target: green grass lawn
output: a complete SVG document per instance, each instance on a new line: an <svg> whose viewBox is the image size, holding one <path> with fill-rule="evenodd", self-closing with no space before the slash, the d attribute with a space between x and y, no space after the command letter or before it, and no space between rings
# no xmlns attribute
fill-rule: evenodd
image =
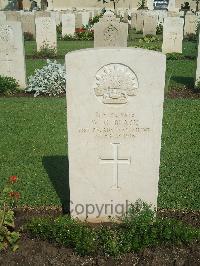
<svg viewBox="0 0 200 266"><path fill-rule="evenodd" d="M4 181L11 175L16 175L21 179L17 185L22 195L20 205L38 206L49 205L59 205L66 200L67 182L67 136L66 113L66 103L64 98L0 98L0 130L1 140L0 159L0 186L2 186ZM158 206L162 208L188 209L195 210L200 208L200 196L199 163L200 153L199 149L200 123L200 100L169 100L165 100L164 111L160 176Z"/></svg>

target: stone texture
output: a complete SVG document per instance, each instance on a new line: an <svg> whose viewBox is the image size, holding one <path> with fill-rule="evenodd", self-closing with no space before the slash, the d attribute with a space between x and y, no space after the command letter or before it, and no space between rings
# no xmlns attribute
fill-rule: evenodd
<svg viewBox="0 0 200 266"><path fill-rule="evenodd" d="M75 16L75 27L78 28L82 28L83 26L82 18L82 14L80 13L76 13Z"/></svg>
<svg viewBox="0 0 200 266"><path fill-rule="evenodd" d="M21 17L22 27L23 32L27 32L33 34L34 39L36 34L35 25L35 17L34 13L29 13L28 12L24 13Z"/></svg>
<svg viewBox="0 0 200 266"><path fill-rule="evenodd" d="M165 79L166 57L162 53L133 48L103 48L101 49L90 49L68 53L66 57L66 70L68 74L67 87L67 105L69 169L71 206L71 213L73 217L77 217L83 220L87 218L92 222L107 221L109 215L113 217L122 214L122 209L126 210L127 203L133 203L139 199L157 206L159 171L162 123ZM113 205L113 211L109 208L105 210L105 204ZM97 207L103 210L99 216ZM89 206L89 212L85 210Z"/></svg>
<svg viewBox="0 0 200 266"><path fill-rule="evenodd" d="M36 13L35 11L35 16L36 18L43 17L51 17L51 13L47 11L37 11Z"/></svg>
<svg viewBox="0 0 200 266"><path fill-rule="evenodd" d="M90 17L90 12L82 12L82 23L85 28L87 25L88 25Z"/></svg>
<svg viewBox="0 0 200 266"><path fill-rule="evenodd" d="M196 34L197 26L197 17L195 15L191 14L186 14L185 19L184 31L184 35L192 34Z"/></svg>
<svg viewBox="0 0 200 266"><path fill-rule="evenodd" d="M114 14L111 12L106 12L102 18L100 19L98 23L95 23L94 28L94 47L104 47L108 46L113 47L127 47L128 29L128 24L126 23L120 22L120 19L116 18Z"/></svg>
<svg viewBox="0 0 200 266"><path fill-rule="evenodd" d="M6 15L7 21L20 21L21 17L21 16L20 12L16 11L4 11Z"/></svg>
<svg viewBox="0 0 200 266"><path fill-rule="evenodd" d="M2 11L0 11L0 22L5 22L6 20L6 14Z"/></svg>
<svg viewBox="0 0 200 266"><path fill-rule="evenodd" d="M36 27L36 35L37 51L40 51L42 47L57 48L57 42L56 25L55 20L49 17L39 17L35 19Z"/></svg>
<svg viewBox="0 0 200 266"><path fill-rule="evenodd" d="M76 15L68 13L70 14L63 14L62 17L62 36L64 37L66 35L74 35L75 31L75 16Z"/></svg>
<svg viewBox="0 0 200 266"><path fill-rule="evenodd" d="M134 11L131 15L131 27L132 29L136 29L137 19L137 13L135 12Z"/></svg>
<svg viewBox="0 0 200 266"><path fill-rule="evenodd" d="M182 53L182 49L183 33L184 18L172 17L167 17L169 18L165 18L164 22L163 31L163 39L162 52L166 54L167 53Z"/></svg>
<svg viewBox="0 0 200 266"><path fill-rule="evenodd" d="M138 12L137 10L137 16L136 27L135 27L137 32L143 32L144 17L144 16L146 12L144 11L139 10Z"/></svg>
<svg viewBox="0 0 200 266"><path fill-rule="evenodd" d="M197 62L196 77L196 85L198 81L199 83L200 81L200 33L198 36L198 51Z"/></svg>
<svg viewBox="0 0 200 266"><path fill-rule="evenodd" d="M58 11L51 11L50 13L51 19L52 17L55 21L57 26L58 25L61 23L61 13Z"/></svg>
<svg viewBox="0 0 200 266"><path fill-rule="evenodd" d="M21 88L25 88L26 86L26 76L25 65L24 48L24 44L21 23L19 22L7 22L3 23L3 21L0 25L0 75L9 76L14 78L18 81Z"/></svg>
<svg viewBox="0 0 200 266"><path fill-rule="evenodd" d="M144 24L143 33L144 37L146 35L156 35L157 26L158 22L158 16L154 15L148 15L147 13L144 17Z"/></svg>

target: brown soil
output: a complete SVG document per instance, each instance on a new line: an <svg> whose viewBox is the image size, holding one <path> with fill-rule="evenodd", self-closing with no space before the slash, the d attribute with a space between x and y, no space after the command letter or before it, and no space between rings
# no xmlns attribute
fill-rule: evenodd
<svg viewBox="0 0 200 266"><path fill-rule="evenodd" d="M182 245L176 246L165 245L152 248L148 248L138 253L133 253L124 255L117 258L99 255L94 257L90 256L81 257L74 253L72 249L62 247L54 243L50 243L47 241L42 241L38 239L32 239L27 233L23 233L19 244L20 246L19 250L14 253L8 250L4 252L0 253L0 265L5 266L13 266L18 265L22 266L31 265L39 266L46 265L53 265L57 266L64 265L74 266L79 265L106 265L110 266L115 265L122 265L126 266L131 265L153 265L157 266L170 265L200 265L200 243L194 242L186 246ZM33 217L50 215L54 217L61 214L61 209L54 208L32 209L27 207L27 208L16 210L16 224L18 229L28 220ZM197 227L200 227L200 212L185 212L170 210L158 210L158 216L165 217L175 218Z"/></svg>
<svg viewBox="0 0 200 266"><path fill-rule="evenodd" d="M198 91L193 90L188 88L183 88L181 89L174 89L170 90L165 97L167 98L174 99L172 98L177 99L175 98L183 99L187 98L192 99L200 99L200 90ZM34 94L32 93L19 92L12 95L5 95L0 93L0 97L4 97L8 98L13 97L25 97L34 98ZM64 93L61 94L57 96L40 95L36 97L38 98L44 98L57 97L59 98L66 97Z"/></svg>

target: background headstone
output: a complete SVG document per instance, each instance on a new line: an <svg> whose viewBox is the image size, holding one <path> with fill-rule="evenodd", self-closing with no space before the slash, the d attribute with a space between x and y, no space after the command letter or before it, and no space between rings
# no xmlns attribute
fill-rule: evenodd
<svg viewBox="0 0 200 266"><path fill-rule="evenodd" d="M167 17L169 18L165 18L164 22L163 31L163 39L162 52L166 54L167 53L182 53L182 49L183 33L184 18L172 17Z"/></svg>
<svg viewBox="0 0 200 266"><path fill-rule="evenodd" d="M31 33L35 39L36 32L35 27L35 18L34 13L30 13L26 12L21 16L22 28L23 32Z"/></svg>
<svg viewBox="0 0 200 266"><path fill-rule="evenodd" d="M75 27L80 29L81 28L83 27L82 17L82 13L76 13L75 16Z"/></svg>
<svg viewBox="0 0 200 266"><path fill-rule="evenodd" d="M18 81L21 88L25 88L26 86L26 75L25 66L24 47L24 43L22 31L21 22L6 22L0 24L0 75L12 77L16 79Z"/></svg>
<svg viewBox="0 0 200 266"><path fill-rule="evenodd" d="M57 40L56 25L55 20L49 17L39 17L35 19L36 27L36 35L37 51L39 51L44 47L48 47L52 49L57 49Z"/></svg>
<svg viewBox="0 0 200 266"><path fill-rule="evenodd" d="M106 12L102 18L100 18L99 22L94 24L94 47L104 47L108 46L115 47L127 47L128 29L128 24L126 23L120 22L120 19L115 17L115 15L111 12Z"/></svg>
<svg viewBox="0 0 200 266"><path fill-rule="evenodd" d="M144 17L144 22L143 33L144 37L146 35L156 35L157 26L158 22L158 17L155 15L147 15L147 13Z"/></svg>
<svg viewBox="0 0 200 266"><path fill-rule="evenodd" d="M75 15L71 13L72 14L68 13L70 14L63 14L62 17L62 37L64 37L66 35L74 35L75 31Z"/></svg>
<svg viewBox="0 0 200 266"><path fill-rule="evenodd" d="M68 74L67 89L67 98L68 106L67 110L68 132L69 176L70 181L71 215L82 220L87 219L92 222L99 221L107 221L109 216L114 217L120 213L115 207L120 205L120 211L128 203L134 203L138 198L156 207L157 203L162 124L165 78L166 58L163 54L140 49L129 48L107 49L90 49L68 53L66 57L66 70ZM99 217L96 205L100 209L107 204L113 204L113 212L103 209ZM76 212L77 206L81 204L83 212ZM85 210L90 203L90 214Z"/></svg>
<svg viewBox="0 0 200 266"><path fill-rule="evenodd" d="M196 16L193 14L186 14L185 19L184 31L184 35L192 34L196 34L197 26L197 16Z"/></svg>

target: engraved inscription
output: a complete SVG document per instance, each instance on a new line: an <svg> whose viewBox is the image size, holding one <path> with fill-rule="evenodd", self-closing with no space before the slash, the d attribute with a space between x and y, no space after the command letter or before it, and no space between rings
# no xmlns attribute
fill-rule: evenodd
<svg viewBox="0 0 200 266"><path fill-rule="evenodd" d="M129 67L122 64L110 64L103 67L97 72L95 82L94 88L95 94L101 101L102 103L107 104L125 104L129 101L129 97L136 96L136 94L138 87L138 82L137 78L135 74Z"/></svg>
<svg viewBox="0 0 200 266"><path fill-rule="evenodd" d="M120 143L111 143L113 147L113 159L104 159L100 158L100 164L113 164L113 184L111 188L114 189L120 189L119 184L119 179L118 170L119 164L128 164L128 166L131 162L131 158L123 159L119 159L119 154L118 156L119 150L118 152Z"/></svg>
<svg viewBox="0 0 200 266"><path fill-rule="evenodd" d="M104 113L96 112L96 114L94 118L87 127L82 127L78 129L78 133L84 135L91 134L95 136L95 137L116 138L129 138L134 139L137 135L142 134L147 134L151 131L149 127L145 127L141 125L140 124L134 113L127 113L123 112L116 114L118 113Z"/></svg>
<svg viewBox="0 0 200 266"><path fill-rule="evenodd" d="M104 41L106 42L107 46L116 46L117 42L118 34L119 34L117 28L112 25L109 25L104 31Z"/></svg>

